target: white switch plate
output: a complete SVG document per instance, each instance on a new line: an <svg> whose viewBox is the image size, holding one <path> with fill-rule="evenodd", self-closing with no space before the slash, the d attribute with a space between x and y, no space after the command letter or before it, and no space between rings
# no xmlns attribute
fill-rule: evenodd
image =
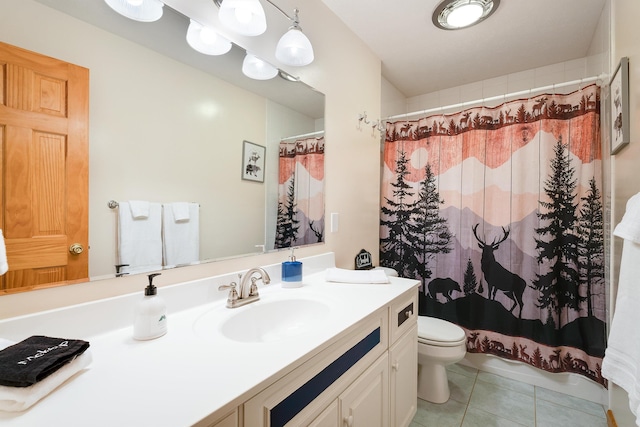
<svg viewBox="0 0 640 427"><path fill-rule="evenodd" d="M330 232L334 233L338 232L339 228L339 214L337 213L331 213L330 228Z"/></svg>

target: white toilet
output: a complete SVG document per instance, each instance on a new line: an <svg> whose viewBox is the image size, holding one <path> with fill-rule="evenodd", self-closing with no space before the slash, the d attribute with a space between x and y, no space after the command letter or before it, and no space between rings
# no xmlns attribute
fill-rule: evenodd
<svg viewBox="0 0 640 427"><path fill-rule="evenodd" d="M445 367L463 359L466 353L466 338L464 330L451 322L436 318L424 316L418 316L418 398L434 403L443 403L449 400L450 392Z"/></svg>

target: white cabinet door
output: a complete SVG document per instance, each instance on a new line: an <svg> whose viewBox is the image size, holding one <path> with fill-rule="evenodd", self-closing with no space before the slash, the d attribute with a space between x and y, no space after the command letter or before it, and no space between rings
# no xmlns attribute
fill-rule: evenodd
<svg viewBox="0 0 640 427"><path fill-rule="evenodd" d="M394 427L407 427L411 422L417 410L417 325L415 325L391 347L389 352L390 374L390 405L391 425Z"/></svg>
<svg viewBox="0 0 640 427"><path fill-rule="evenodd" d="M309 424L309 427L340 427L339 420L339 416L338 401L334 400L314 421Z"/></svg>
<svg viewBox="0 0 640 427"><path fill-rule="evenodd" d="M389 427L389 376L388 355L385 353L360 376L356 381L351 384L339 398L341 411L342 426L347 427Z"/></svg>

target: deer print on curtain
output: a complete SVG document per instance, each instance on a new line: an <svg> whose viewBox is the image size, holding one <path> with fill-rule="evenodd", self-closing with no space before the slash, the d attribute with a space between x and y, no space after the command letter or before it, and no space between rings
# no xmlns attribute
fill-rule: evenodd
<svg viewBox="0 0 640 427"><path fill-rule="evenodd" d="M294 140L284 140L280 142L279 153L279 190L276 235L274 247L277 249L315 243L324 241L324 137L317 137Z"/></svg>
<svg viewBox="0 0 640 427"><path fill-rule="evenodd" d="M606 386L600 370L605 348L605 304L603 210L600 190L601 174L600 101L599 88L594 85L566 95L550 94L508 102L493 108L479 107L456 113L387 124L384 153L380 239L380 264L397 269L401 276L420 279L419 314L442 318L460 325L467 333L468 352L486 353L525 363L550 372L575 372Z"/></svg>

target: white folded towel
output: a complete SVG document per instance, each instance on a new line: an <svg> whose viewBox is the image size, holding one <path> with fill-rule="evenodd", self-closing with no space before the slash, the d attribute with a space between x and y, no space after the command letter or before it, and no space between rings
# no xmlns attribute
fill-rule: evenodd
<svg viewBox="0 0 640 427"><path fill-rule="evenodd" d="M629 407L634 415L640 415L640 334L635 333L640 322L640 278L640 262L640 244L629 240L624 240L620 270L618 292L616 298L615 310L611 324L607 347L602 365L602 375L625 390L629 397ZM636 424L640 427L640 418L636 418Z"/></svg>
<svg viewBox="0 0 640 427"><path fill-rule="evenodd" d="M190 209L190 204L186 202L176 202L171 204L172 209L175 222L190 220L190 215L189 211Z"/></svg>
<svg viewBox="0 0 640 427"><path fill-rule="evenodd" d="M150 211L150 203L147 201L137 201L133 200L129 201L132 217L135 219L139 219L148 218Z"/></svg>
<svg viewBox="0 0 640 427"><path fill-rule="evenodd" d="M160 270L162 266L162 212L160 203L149 203L148 217L137 219L133 217L129 202L121 202L119 206L118 225L118 264L128 264L121 272L137 273Z"/></svg>
<svg viewBox="0 0 640 427"><path fill-rule="evenodd" d="M627 202L626 206L626 210L620 223L614 228L614 235L626 239L639 243L640 243L640 192L630 198Z"/></svg>
<svg viewBox="0 0 640 427"><path fill-rule="evenodd" d="M389 283L389 279L383 270L352 270L336 268L327 268L325 275L325 280L332 282L350 283L357 284L384 284Z"/></svg>
<svg viewBox="0 0 640 427"><path fill-rule="evenodd" d="M187 212L188 219L177 219L174 208L176 203L163 205L163 245L164 265L167 267L189 264L199 261L200 257L199 252L199 204L195 203L185 203ZM184 214L180 217L184 218Z"/></svg>
<svg viewBox="0 0 640 427"><path fill-rule="evenodd" d="M4 275L8 270L9 266L8 265L6 253L6 248L4 240L4 238L1 228L0 231L0 275Z"/></svg>
<svg viewBox="0 0 640 427"><path fill-rule="evenodd" d="M14 412L23 411L27 409L49 394L74 375L88 367L92 361L92 355L90 350L86 350L80 355L44 379L28 387L16 387L0 386L0 411ZM0 350L16 343L11 341L0 339Z"/></svg>

